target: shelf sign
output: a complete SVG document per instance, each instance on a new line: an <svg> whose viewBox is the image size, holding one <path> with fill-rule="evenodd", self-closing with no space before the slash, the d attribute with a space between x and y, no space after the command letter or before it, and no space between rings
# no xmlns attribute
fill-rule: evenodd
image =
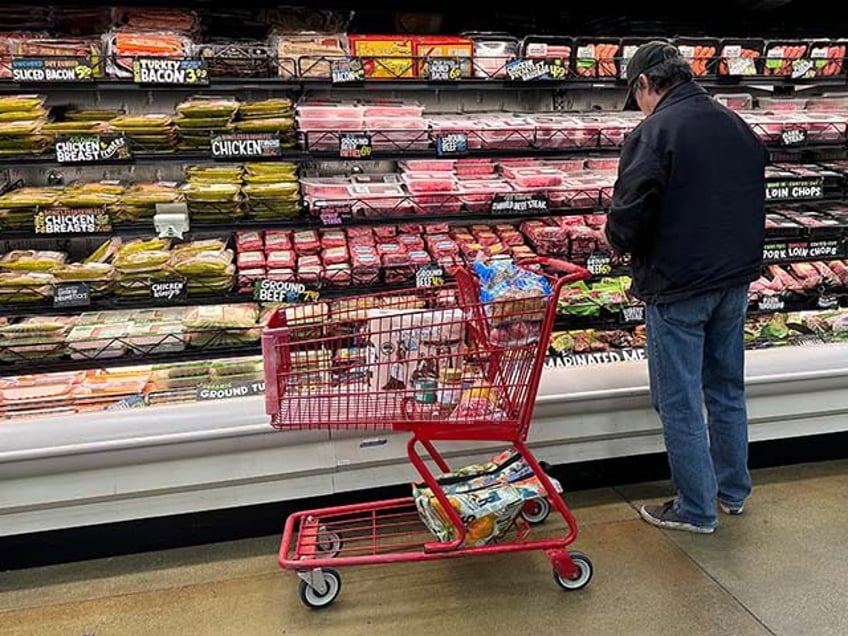
<svg viewBox="0 0 848 636"><path fill-rule="evenodd" d="M607 276L612 272L611 259L608 254L600 253L593 253L587 260L587 269L592 275L599 276Z"/></svg>
<svg viewBox="0 0 848 636"><path fill-rule="evenodd" d="M556 81L565 79L566 73L566 66L564 60L560 58L530 59L519 58L508 62L505 68L506 73L509 80L518 81Z"/></svg>
<svg viewBox="0 0 848 636"><path fill-rule="evenodd" d="M416 274L416 287L420 288L429 287L434 287L443 285L445 281L445 273L443 267L436 265L429 265L419 269Z"/></svg>
<svg viewBox="0 0 848 636"><path fill-rule="evenodd" d="M196 391L196 400L200 401L204 401L261 395L265 393L265 383L261 380L255 381L239 381L208 383L198 385Z"/></svg>
<svg viewBox="0 0 848 636"><path fill-rule="evenodd" d="M370 159L373 154L372 139L370 135L365 133L343 133L339 135L339 157L343 159Z"/></svg>
<svg viewBox="0 0 848 636"><path fill-rule="evenodd" d="M57 136L55 147L56 159L58 163L76 164L95 163L110 161L120 161L132 159L128 140L124 134L85 134L83 135L67 135Z"/></svg>
<svg viewBox="0 0 848 636"><path fill-rule="evenodd" d="M151 281L150 286L150 295L152 299L168 303L175 302L185 299L187 292L187 282L185 278L177 278L173 279L158 281Z"/></svg>
<svg viewBox="0 0 848 636"><path fill-rule="evenodd" d="M645 305L634 305L632 306L625 306L621 308L621 322L626 324L639 323L645 323Z"/></svg>
<svg viewBox="0 0 848 636"><path fill-rule="evenodd" d="M757 310L761 312L772 312L783 311L785 308L785 302L780 296L767 296L760 298L757 304Z"/></svg>
<svg viewBox="0 0 848 636"><path fill-rule="evenodd" d="M459 81L462 77L462 64L458 58L432 58L427 60L427 76L429 81L437 82L454 81Z"/></svg>
<svg viewBox="0 0 848 636"><path fill-rule="evenodd" d="M110 216L104 208L47 208L38 210L34 217L34 234L88 234L107 233L112 231Z"/></svg>
<svg viewBox="0 0 848 636"><path fill-rule="evenodd" d="M808 178L766 180L766 201L774 201L816 200L824 197L824 177L812 177Z"/></svg>
<svg viewBox="0 0 848 636"><path fill-rule="evenodd" d="M13 58L11 67L13 80L22 83L30 82L47 83L65 83L88 82L94 80L94 68L90 59L82 58L35 57L23 57L19 58Z"/></svg>
<svg viewBox="0 0 848 636"><path fill-rule="evenodd" d="M436 151L439 156L449 155L464 154L468 153L468 138L466 133L447 133L436 138Z"/></svg>
<svg viewBox="0 0 848 636"><path fill-rule="evenodd" d="M823 260L845 259L846 249L846 244L839 240L821 240L819 241L804 241L766 244L764 248L763 260L772 263L788 261Z"/></svg>
<svg viewBox="0 0 848 636"><path fill-rule="evenodd" d="M320 295L317 289L311 289L302 283L298 283L265 279L261 279L254 282L254 300L258 302L281 303L316 302L320 299Z"/></svg>
<svg viewBox="0 0 848 636"><path fill-rule="evenodd" d="M786 129L781 132L780 141L780 145L787 147L804 144L807 140L807 129Z"/></svg>
<svg viewBox="0 0 848 636"><path fill-rule="evenodd" d="M612 351L580 354L575 353L567 354L549 355L545 361L545 368L552 368L590 366L623 362L646 360L646 354L644 349L638 348L631 348Z"/></svg>
<svg viewBox="0 0 848 636"><path fill-rule="evenodd" d="M230 134L211 134L211 145L212 157L216 159L235 159L254 158L277 157L281 155L281 147L279 134L274 133L234 133Z"/></svg>
<svg viewBox="0 0 848 636"><path fill-rule="evenodd" d="M509 193L511 194L495 194L492 206L492 214L500 216L519 215L536 215L549 213L549 204L547 196L541 193L527 194Z"/></svg>
<svg viewBox="0 0 848 636"><path fill-rule="evenodd" d="M85 282L74 282L70 283L55 284L53 296L53 308L63 308L86 307L91 304L91 289L89 284Z"/></svg>
<svg viewBox="0 0 848 636"><path fill-rule="evenodd" d="M333 59L330 64L331 68L331 80L333 84L354 83L363 82L365 79L365 70L361 60L356 58Z"/></svg>
<svg viewBox="0 0 848 636"><path fill-rule="evenodd" d="M206 59L186 59L146 58L142 57L133 59L133 81L137 84L182 85L209 85L208 65Z"/></svg>
<svg viewBox="0 0 848 636"><path fill-rule="evenodd" d="M351 205L322 205L312 209L317 213L322 225L329 226L337 226L341 225L352 218L352 210Z"/></svg>

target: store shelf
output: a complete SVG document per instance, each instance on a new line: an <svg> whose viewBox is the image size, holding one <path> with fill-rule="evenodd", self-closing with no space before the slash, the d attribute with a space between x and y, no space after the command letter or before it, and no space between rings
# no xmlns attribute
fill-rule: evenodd
<svg viewBox="0 0 848 636"><path fill-rule="evenodd" d="M338 493L410 482L415 477L406 455L407 435L370 433L367 440L385 440L385 444L363 443L362 435L321 432L275 432L268 426L261 397L156 407L10 421L0 426L0 476L5 486L0 497L0 536L234 507ZM540 459L558 464L662 452L662 431L650 405L646 363L632 362L598 367L558 368L544 371L530 442ZM848 431L848 345L828 345L803 349L789 348L749 352L747 368L750 434L753 441ZM490 456L492 447L465 443L445 445L447 461L458 466Z"/></svg>
<svg viewBox="0 0 848 636"><path fill-rule="evenodd" d="M114 91L118 92L135 91L150 92L209 93L259 90L266 91L304 92L313 91L402 91L549 90L612 89L625 90L627 86L625 79L573 77L561 80L515 81L506 79L466 78L453 81L433 81L418 78L368 79L364 81L335 83L328 79L295 79L275 77L251 78L213 77L208 85L169 85L139 84L127 79L103 79L87 82L46 83L0 80L0 94L61 91L88 92ZM769 91L777 88L786 90L803 85L805 95L815 86L830 90L842 88L848 89L848 79L843 76L792 79L788 77L759 75L728 77L700 77L695 80L707 89L748 87Z"/></svg>

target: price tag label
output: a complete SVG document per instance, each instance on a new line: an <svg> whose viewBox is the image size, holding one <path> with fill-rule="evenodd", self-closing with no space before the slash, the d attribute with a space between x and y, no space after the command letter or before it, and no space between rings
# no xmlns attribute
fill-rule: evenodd
<svg viewBox="0 0 848 636"><path fill-rule="evenodd" d="M791 77L794 79L798 79L812 77L815 75L814 69L815 63L812 59L805 58L801 59L792 60L791 69Z"/></svg>
<svg viewBox="0 0 848 636"><path fill-rule="evenodd" d="M436 82L460 81L462 77L462 62L457 58L432 58L427 60L427 77L429 81Z"/></svg>
<svg viewBox="0 0 848 636"><path fill-rule="evenodd" d="M438 156L449 155L466 154L468 151L468 140L467 133L450 133L436 137L436 148Z"/></svg>
<svg viewBox="0 0 848 636"><path fill-rule="evenodd" d="M521 58L508 62L505 68L508 79L514 81L556 81L565 79L566 73L566 66L565 61L561 58L546 58L542 59Z"/></svg>
<svg viewBox="0 0 848 636"><path fill-rule="evenodd" d="M344 58L332 60L330 64L331 68L331 80L333 84L356 83L365 81L365 70L361 60L357 58Z"/></svg>
<svg viewBox="0 0 848 636"><path fill-rule="evenodd" d="M144 395L140 394L136 394L123 399L107 407L108 411L124 410L136 408L142 408L148 406Z"/></svg>
<svg viewBox="0 0 848 636"><path fill-rule="evenodd" d="M316 213L322 224L326 226L336 226L341 225L348 221L352 218L352 209L350 205L335 205L322 203L313 208L313 213Z"/></svg>
<svg viewBox="0 0 848 636"><path fill-rule="evenodd" d="M122 161L131 159L131 155L128 140L124 134L89 134L85 135L67 135L57 136L55 143L56 162L66 164L81 164L98 163L110 161Z"/></svg>
<svg viewBox="0 0 848 636"><path fill-rule="evenodd" d="M178 59L156 58L135 58L133 62L133 79L135 84L162 85L209 85L208 65L206 59Z"/></svg>
<svg viewBox="0 0 848 636"><path fill-rule="evenodd" d="M254 282L254 298L257 302L280 303L317 302L320 298L320 294L317 289L312 289L301 283L261 279Z"/></svg>
<svg viewBox="0 0 848 636"><path fill-rule="evenodd" d="M54 287L53 304L53 308L63 308L86 307L91 304L91 299L90 295L91 289L89 284L85 282L75 282L58 284Z"/></svg>
<svg viewBox="0 0 848 636"><path fill-rule="evenodd" d="M80 58L23 57L12 59L12 80L23 83L67 83L90 82L94 80L94 67L90 59Z"/></svg>
<svg viewBox="0 0 848 636"><path fill-rule="evenodd" d="M608 276L612 271L611 259L608 254L596 253L589 256L587 260L587 268L590 273L596 276Z"/></svg>
<svg viewBox="0 0 848 636"><path fill-rule="evenodd" d="M196 390L196 400L203 401L226 399L240 397L245 397L264 394L265 390L265 383L261 380L255 381L235 381L229 382L207 383L199 385Z"/></svg>
<svg viewBox="0 0 848 636"><path fill-rule="evenodd" d="M150 288L150 294L152 299L166 303L172 303L186 299L187 293L187 280L182 278L159 281L151 281Z"/></svg>
<svg viewBox="0 0 848 636"><path fill-rule="evenodd" d="M773 312L785 310L785 302L780 296L766 296L759 299L757 305L758 311L765 312Z"/></svg>
<svg viewBox="0 0 848 636"><path fill-rule="evenodd" d="M102 208L79 209L63 208L47 208L38 210L34 217L34 233L47 235L56 234L95 234L112 232L111 220L107 211Z"/></svg>
<svg viewBox="0 0 848 636"><path fill-rule="evenodd" d="M621 322L626 324L633 323L645 323L645 305L635 305L631 306L622 307L621 312Z"/></svg>
<svg viewBox="0 0 848 636"><path fill-rule="evenodd" d="M549 202L547 196L541 193L525 194L509 193L511 194L496 194L493 201L492 208L492 214L497 216L520 215L541 215L549 212Z"/></svg>
<svg viewBox="0 0 848 636"><path fill-rule="evenodd" d="M798 253L798 257L816 260L836 260L846 258L846 242L838 240L824 240L822 241L812 241L807 245L803 254ZM794 256L790 251L790 259Z"/></svg>
<svg viewBox="0 0 848 636"><path fill-rule="evenodd" d="M786 129L781 132L780 140L781 146L794 146L804 144L807 140L808 134L806 129Z"/></svg>
<svg viewBox="0 0 848 636"><path fill-rule="evenodd" d="M809 178L766 180L766 201L775 201L817 200L824 197L824 177L814 177Z"/></svg>
<svg viewBox="0 0 848 636"><path fill-rule="evenodd" d="M429 265L419 269L416 274L416 287L420 288L429 287L434 287L443 285L445 281L445 273L443 267L436 265Z"/></svg>
<svg viewBox="0 0 848 636"><path fill-rule="evenodd" d="M372 139L370 135L365 133L342 133L339 137L339 157L343 159L370 159L373 155Z"/></svg>
<svg viewBox="0 0 848 636"><path fill-rule="evenodd" d="M236 133L232 134L211 134L211 148L213 158L226 160L233 159L279 157L282 150L279 135L274 133Z"/></svg>

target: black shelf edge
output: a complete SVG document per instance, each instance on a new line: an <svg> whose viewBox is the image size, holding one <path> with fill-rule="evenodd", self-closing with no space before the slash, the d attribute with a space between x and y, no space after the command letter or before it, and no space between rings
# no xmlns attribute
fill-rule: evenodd
<svg viewBox="0 0 848 636"><path fill-rule="evenodd" d="M0 377L40 374L45 372L54 373L89 370L108 370L114 368L119 368L221 359L225 358L257 355L261 354L261 345L257 343L250 345L196 349L188 348L180 352L153 353L145 355L126 355L105 359L84 359L80 360L66 359L39 359L18 363L0 363Z"/></svg>
<svg viewBox="0 0 848 636"><path fill-rule="evenodd" d="M51 83L0 81L0 94L40 91L131 91L192 92L196 93L256 90L273 91L306 92L311 90L380 91L392 91L403 90L420 91L509 90L626 89L626 80L610 78L572 77L560 80L516 81L505 79L465 78L455 81L440 82L423 79L372 79L359 82L349 82L335 83L328 79L320 79L268 77L252 78L223 77L211 79L209 85L169 85L139 84L127 79L100 79L88 82ZM844 87L848 90L848 79L843 75L828 77L800 78L794 79L781 76L756 75L752 76L712 76L695 78L698 83L706 88L769 87L820 86L824 88Z"/></svg>

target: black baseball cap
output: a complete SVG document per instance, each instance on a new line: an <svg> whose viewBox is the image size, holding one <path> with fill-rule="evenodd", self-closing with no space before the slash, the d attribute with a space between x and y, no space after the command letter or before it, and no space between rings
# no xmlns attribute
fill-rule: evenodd
<svg viewBox="0 0 848 636"><path fill-rule="evenodd" d="M625 101L624 110L639 110L635 95L636 79L642 74L658 66L668 60L680 56L679 50L675 46L663 41L651 41L640 46L628 62L626 67L628 82L627 96Z"/></svg>

